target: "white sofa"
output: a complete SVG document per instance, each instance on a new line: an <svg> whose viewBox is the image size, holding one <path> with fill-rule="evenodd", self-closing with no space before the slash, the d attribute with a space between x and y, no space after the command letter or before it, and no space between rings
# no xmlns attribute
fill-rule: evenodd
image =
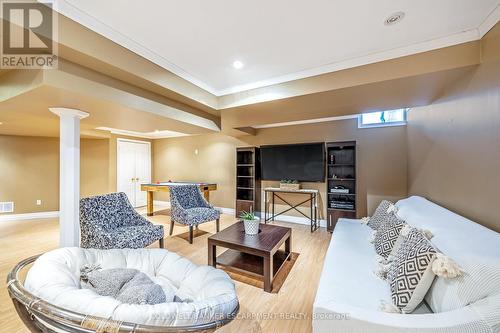
<svg viewBox="0 0 500 333"><path fill-rule="evenodd" d="M426 297L427 304L423 303L411 314L397 314L379 311L380 300L391 301L389 284L374 275L376 254L373 245L368 241L372 233L371 228L359 220L339 219L334 231L325 259L322 273L313 308L313 333L337 332L464 332L500 332L500 234L445 209L421 197L412 196L396 203L398 216L412 226L430 230L434 235L431 241L439 250L457 262L465 272L464 277L452 282L436 278Z"/></svg>

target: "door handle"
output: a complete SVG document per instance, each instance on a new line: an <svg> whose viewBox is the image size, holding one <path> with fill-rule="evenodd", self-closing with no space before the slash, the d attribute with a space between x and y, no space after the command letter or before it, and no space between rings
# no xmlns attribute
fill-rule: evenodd
<svg viewBox="0 0 500 333"><path fill-rule="evenodd" d="M135 180L135 178L132 178L131 181L134 182Z"/></svg>

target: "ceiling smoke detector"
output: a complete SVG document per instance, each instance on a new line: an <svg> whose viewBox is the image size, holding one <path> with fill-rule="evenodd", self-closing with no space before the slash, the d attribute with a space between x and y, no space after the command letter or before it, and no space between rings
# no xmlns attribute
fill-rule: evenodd
<svg viewBox="0 0 500 333"><path fill-rule="evenodd" d="M384 22L385 25L390 26L388 25L393 25L399 22L404 18L405 14L404 12L396 12L388 17Z"/></svg>

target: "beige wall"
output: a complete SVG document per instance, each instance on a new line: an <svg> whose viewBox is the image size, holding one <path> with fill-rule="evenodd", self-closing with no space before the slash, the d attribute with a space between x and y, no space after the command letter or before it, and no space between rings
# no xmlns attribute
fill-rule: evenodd
<svg viewBox="0 0 500 333"><path fill-rule="evenodd" d="M59 204L59 142L58 138L16 136L8 136L0 135L0 201L15 201L15 214L58 210ZM85 196L104 193L108 192L109 164L109 139L81 139L81 195ZM42 206L35 205L38 199L42 200Z"/></svg>
<svg viewBox="0 0 500 333"><path fill-rule="evenodd" d="M257 136L247 136L236 139L222 134L213 134L170 139L155 140L154 144L153 171L153 180L205 181L218 183L218 190L211 194L211 201L215 206L234 208L235 202L235 148L243 146L257 146L269 144L356 140L358 144L358 199L359 215L363 216L372 211L381 198L399 199L407 195L406 182L406 127L398 127L367 129L358 129L356 119L324 123L283 127L258 130ZM320 190L322 203L321 216L326 212L326 183L305 183L304 188L316 188ZM157 195L157 200L169 200L165 195ZM276 185L272 182L264 182L263 186ZM198 155L194 154L197 148Z"/></svg>
<svg viewBox="0 0 500 333"><path fill-rule="evenodd" d="M234 207L235 192L235 147L248 145L243 141L221 134L205 135L156 140L153 143L153 181L166 181L171 180L184 181L216 182L219 190L211 192L211 202L217 206L224 207ZM167 194L159 193L155 195L155 200L169 200ZM194 154L197 149L199 154Z"/></svg>
<svg viewBox="0 0 500 333"><path fill-rule="evenodd" d="M12 136L0 136L0 201L14 201L15 209L14 213L22 213L58 210L59 168L59 140L56 138L47 138ZM42 200L42 205L37 207L36 203L37 198Z"/></svg>
<svg viewBox="0 0 500 333"><path fill-rule="evenodd" d="M408 133L408 182L409 194L422 195L456 212L493 229L500 231L500 211L499 200L500 178L499 174L500 168L500 25L488 34L483 43L483 62L471 76L467 76L445 91L442 97L431 105L413 109L409 114Z"/></svg>
<svg viewBox="0 0 500 333"><path fill-rule="evenodd" d="M107 193L114 189L109 188L109 180L110 176L109 172L110 158L109 160L110 140L106 139L81 139L81 156L80 193L82 197Z"/></svg>

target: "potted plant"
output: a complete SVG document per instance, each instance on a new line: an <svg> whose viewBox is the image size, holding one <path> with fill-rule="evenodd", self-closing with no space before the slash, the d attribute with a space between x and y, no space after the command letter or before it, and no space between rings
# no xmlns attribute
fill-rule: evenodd
<svg viewBox="0 0 500 333"><path fill-rule="evenodd" d="M280 189L289 190L299 190L300 188L300 183L296 180L281 180L280 183Z"/></svg>
<svg viewBox="0 0 500 333"><path fill-rule="evenodd" d="M258 234L259 230L260 219L258 217L254 216L256 215L252 212L241 211L240 217L243 221L245 230L245 233L249 235L254 235Z"/></svg>

